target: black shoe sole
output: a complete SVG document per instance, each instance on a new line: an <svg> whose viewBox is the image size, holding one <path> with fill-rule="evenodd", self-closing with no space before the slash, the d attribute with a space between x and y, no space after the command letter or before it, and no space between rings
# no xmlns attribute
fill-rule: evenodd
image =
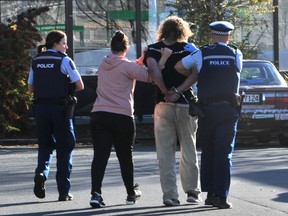
<svg viewBox="0 0 288 216"><path fill-rule="evenodd" d="M216 207L220 209L230 209L232 208L232 204L226 200L222 200L218 198L218 199L216 198L213 204L213 207Z"/></svg>
<svg viewBox="0 0 288 216"><path fill-rule="evenodd" d="M90 201L90 206L93 208L104 208L105 206L105 204L97 203L91 203Z"/></svg>
<svg viewBox="0 0 288 216"><path fill-rule="evenodd" d="M214 202L213 207L216 207L220 209L231 209L232 208L232 204L219 204L215 203Z"/></svg>
<svg viewBox="0 0 288 216"><path fill-rule="evenodd" d="M205 202L204 205L211 206L215 205L214 204L213 202Z"/></svg>
<svg viewBox="0 0 288 216"><path fill-rule="evenodd" d="M129 205L134 205L137 201L138 200L140 199L141 195L137 195L139 196L128 196L126 200L126 204Z"/></svg>
<svg viewBox="0 0 288 216"><path fill-rule="evenodd" d="M34 178L34 184L35 182L34 188L34 192L35 196L41 199L45 198L45 178L43 174L37 174Z"/></svg>

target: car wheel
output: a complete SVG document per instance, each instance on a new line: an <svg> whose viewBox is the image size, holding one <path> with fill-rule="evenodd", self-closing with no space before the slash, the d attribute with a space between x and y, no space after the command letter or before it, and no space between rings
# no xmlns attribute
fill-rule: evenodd
<svg viewBox="0 0 288 216"><path fill-rule="evenodd" d="M269 134L264 134L260 133L262 134L256 136L257 142L262 143L268 143L271 139L271 135Z"/></svg>
<svg viewBox="0 0 288 216"><path fill-rule="evenodd" d="M281 133L278 137L279 142L281 146L283 146L288 147L288 137L282 134Z"/></svg>

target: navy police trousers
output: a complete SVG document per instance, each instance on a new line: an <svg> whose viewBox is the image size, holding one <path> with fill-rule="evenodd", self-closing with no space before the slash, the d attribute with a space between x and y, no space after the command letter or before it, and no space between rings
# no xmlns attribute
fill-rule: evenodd
<svg viewBox="0 0 288 216"><path fill-rule="evenodd" d="M53 152L56 148L57 166L56 178L58 190L60 196L64 196L68 194L70 189L70 175L72 168L72 152L75 146L75 141L76 143L72 120L64 116L63 109L62 105L54 104L37 104L35 107L35 112L37 132L39 148L38 151L38 164L34 174L43 173L47 180L49 173L51 164L53 156Z"/></svg>
<svg viewBox="0 0 288 216"><path fill-rule="evenodd" d="M232 165L232 155L234 148L237 125L239 115L239 111L228 102L222 102L213 104L205 105L202 108L206 115L204 118L200 118L198 122L198 133L197 144L202 147L201 160L201 169L200 173L201 185L201 191L227 198L229 192L231 175Z"/></svg>

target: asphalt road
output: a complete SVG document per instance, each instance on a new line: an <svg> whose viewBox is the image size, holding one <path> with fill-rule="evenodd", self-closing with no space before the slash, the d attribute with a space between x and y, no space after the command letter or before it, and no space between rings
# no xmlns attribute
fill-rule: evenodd
<svg viewBox="0 0 288 216"><path fill-rule="evenodd" d="M143 195L135 205L129 206L125 205L126 194L120 174L118 163L114 151L111 155L103 184L103 195L106 205L105 209L92 209L89 204L90 196L90 166L92 159L92 147L76 148L74 152L72 180L72 187L71 192L75 197L74 201L64 202L57 202L58 196L55 179L55 159L53 163L50 176L46 183L46 198L41 200L35 197L33 193L33 180L37 157L37 149L33 147L26 147L0 148L0 215L19 215L23 216L54 215L82 215L86 216L95 215L123 215L128 216L137 215L141 216L148 215L160 216L165 215L230 216L273 216L288 215L288 148L273 147L247 148L236 148L233 159L233 175L229 200L233 203L233 209L220 210L202 205L204 204L194 205L188 204L179 179L178 182L181 206L175 207L164 207L162 203L162 194L159 181L159 174L154 146L146 146L136 145L134 153L135 169L135 181L140 185ZM205 200L206 194L202 193L201 197ZM176 156L179 160L179 150Z"/></svg>

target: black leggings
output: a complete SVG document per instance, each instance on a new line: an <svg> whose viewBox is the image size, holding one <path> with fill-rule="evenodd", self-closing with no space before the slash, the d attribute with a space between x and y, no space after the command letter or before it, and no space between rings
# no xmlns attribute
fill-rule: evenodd
<svg viewBox="0 0 288 216"><path fill-rule="evenodd" d="M134 191L133 187L134 183L134 168L132 155L135 138L135 122L133 118L128 116L113 113L105 112L93 112L90 123L91 133L93 142L94 156L92 163L91 173L92 181L92 188L91 193L96 192L102 194L101 189L102 183L104 176L105 171L111 151L113 144L119 161L121 172L122 178L128 195L134 195Z"/></svg>

